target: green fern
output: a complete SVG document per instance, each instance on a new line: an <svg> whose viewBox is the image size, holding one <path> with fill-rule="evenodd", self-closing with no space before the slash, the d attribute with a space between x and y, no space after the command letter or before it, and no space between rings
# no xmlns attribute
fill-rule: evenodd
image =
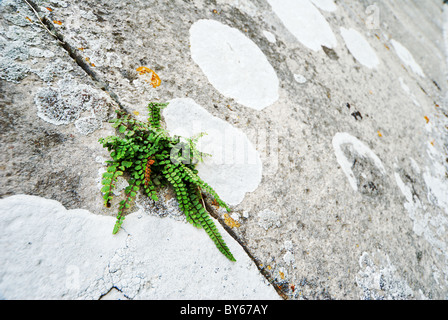
<svg viewBox="0 0 448 320"><path fill-rule="evenodd" d="M157 190L160 186L170 185L174 191L181 210L185 215L188 222L199 228L203 228L221 252L230 260L236 261L204 206L201 191L209 193L218 203L229 211L229 207L220 198L216 192L198 176L198 172L195 168L196 164L208 155L197 150L196 143L205 133L201 133L194 137L181 140L181 137L170 137L168 133L161 125L161 110L169 104L166 103L149 103L149 115L147 123L139 121L122 111L116 110L117 117L110 121L113 127L118 129L119 135L98 139L104 148L108 149L113 160L107 162L108 166L107 171L103 174L102 189L105 206L110 207L113 196L113 190L117 179L121 174L128 179L129 186L125 188L125 198L119 202L117 218L113 231L114 234L118 232L125 219L125 211L130 208L138 192L142 192L155 201L158 201Z"/></svg>

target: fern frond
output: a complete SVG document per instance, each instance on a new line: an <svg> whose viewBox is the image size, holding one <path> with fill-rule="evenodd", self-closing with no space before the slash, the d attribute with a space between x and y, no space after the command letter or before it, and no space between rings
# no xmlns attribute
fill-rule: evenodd
<svg viewBox="0 0 448 320"><path fill-rule="evenodd" d="M156 128L160 128L161 124L160 125L161 115L161 109L165 108L168 104L169 103L154 103L150 102L148 106L149 114L148 122L150 123L152 127Z"/></svg>
<svg viewBox="0 0 448 320"><path fill-rule="evenodd" d="M203 189L211 195L216 201L219 205L225 208L229 212L230 212L230 208L228 206L219 196L213 188L206 183L191 169L185 166L183 167L187 175L187 179L194 184L200 188Z"/></svg>
<svg viewBox="0 0 448 320"><path fill-rule="evenodd" d="M101 184L104 186L101 188L101 192L103 192L104 205L107 207L110 207L110 202L113 198L113 189L115 186L114 184L118 177L118 176L122 175L122 171L118 170L117 169L118 165L112 165L107 168L107 171L102 174L102 179L103 177Z"/></svg>
<svg viewBox="0 0 448 320"><path fill-rule="evenodd" d="M226 257L232 261L236 261L222 237L217 228L215 224L209 214L205 209L201 202L202 198L196 186L190 186L191 190L190 195L192 202L195 207L197 213L197 217L203 228L215 244L219 251L223 253Z"/></svg>
<svg viewBox="0 0 448 320"><path fill-rule="evenodd" d="M171 137L165 129L161 127L161 109L167 106L167 103L150 103L148 107L149 113L148 122L144 123L135 119L130 115L122 111L117 111L117 117L110 121L113 127L117 129L119 135L98 139L101 144L109 151L113 161L108 161L109 166L103 176L102 182L103 186L101 190L104 194L105 205L110 206L114 184L118 176L122 175L128 179L129 186L125 188L124 199L119 202L117 218L113 231L114 234L118 232L124 222L126 210L130 209L133 202L140 190L154 201L158 201L157 189L162 186L170 185L174 190L180 209L185 215L187 221L196 227L204 229L219 250L230 260L235 261L234 258L205 207L200 190L207 192L222 206L229 211L229 207L222 201L214 190L198 176L198 172L195 168L198 161L202 161L207 154L201 152L197 149L196 142L206 133L201 133L183 141L177 136Z"/></svg>
<svg viewBox="0 0 448 320"><path fill-rule="evenodd" d="M135 183L135 180L130 180L130 185L125 188L125 199L121 201L120 201L118 214L117 215L117 219L115 225L114 224L113 234L116 234L119 230L124 221L125 217L123 213L124 213L125 210L130 208L130 203L134 200L136 196L136 192L137 192L139 188L138 187Z"/></svg>

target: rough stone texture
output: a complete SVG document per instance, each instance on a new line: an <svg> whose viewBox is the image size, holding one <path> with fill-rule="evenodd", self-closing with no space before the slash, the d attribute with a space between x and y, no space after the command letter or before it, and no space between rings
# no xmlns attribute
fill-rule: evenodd
<svg viewBox="0 0 448 320"><path fill-rule="evenodd" d="M3 198L23 193L57 200L69 209L82 208L97 214L115 214L103 208L97 180L103 166L99 157L108 158L97 142L98 138L114 132L105 122L112 108L122 107L144 119L148 100L167 101L177 98L191 98L212 115L226 121L246 134L260 154L264 174L258 188L233 207L231 218L238 223L226 228L251 255L260 270L286 299L448 299L448 162L447 49L443 31L447 9L440 0L417 1L312 1L331 28L338 44L312 50L302 43L271 8L268 1L228 0L123 1L35 0L41 15L53 21L52 28L69 46L62 47L40 26L25 2L3 0L0 5L2 13L0 38L1 130L2 161L0 193ZM201 19L212 19L240 31L260 49L276 72L279 82L279 100L258 110L241 105L217 91L191 56L189 44L191 25ZM370 68L360 63L345 43L340 30L356 30L371 47L379 61ZM135 70L141 66L151 67L162 79L161 87L153 88ZM153 204L140 199L151 213L158 205L162 216L178 223L176 214L165 213L163 204ZM224 222L223 211L209 207ZM345 137L334 149L334 137ZM407 49L406 56L398 48L397 43Z"/></svg>
<svg viewBox="0 0 448 320"><path fill-rule="evenodd" d="M114 289L122 294L117 298L140 299L281 299L268 282L258 271L257 267L235 240L225 234L225 239L238 260L238 264L233 263L223 256L217 256L214 264L208 261L217 249L202 230L190 229L190 225L151 215L141 210L127 216L128 226L116 236L109 232L115 221L113 217L95 215L86 210L79 209L67 210L57 201L26 195L16 195L1 200L2 228L5 234L0 241L3 249L0 276L0 291L6 299L100 299L113 297ZM192 250L190 242L203 244ZM178 208L171 206L171 211L180 213Z"/></svg>
<svg viewBox="0 0 448 320"><path fill-rule="evenodd" d="M85 208L101 210L101 204L95 205L97 198L96 177L98 169L93 166L95 155L106 155L97 141L99 137L114 132L107 126L102 127L101 123L107 119L114 103L112 99L100 89L85 72L53 38L38 24L34 14L23 1L3 1L0 7L2 14L0 34L0 49L2 58L1 77L1 101L0 106L1 120L0 142L4 150L1 154L0 193L2 197L20 193L41 196L57 200L69 208ZM94 119L95 127L82 125L82 121L87 117Z"/></svg>

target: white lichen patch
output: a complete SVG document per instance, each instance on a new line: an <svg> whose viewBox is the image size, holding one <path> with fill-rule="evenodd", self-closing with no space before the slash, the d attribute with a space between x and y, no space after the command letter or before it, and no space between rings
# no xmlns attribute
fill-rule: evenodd
<svg viewBox="0 0 448 320"><path fill-rule="evenodd" d="M19 82L29 75L30 72L37 72L40 70L34 70L33 65L40 61L55 57L56 54L50 49L43 47L43 40L42 29L37 22L32 12L24 2L19 3L15 1L5 1L0 3L1 8L5 13L1 13L8 22L14 24L7 26L5 25L0 28L0 78L12 82Z"/></svg>
<svg viewBox="0 0 448 320"><path fill-rule="evenodd" d="M47 75L49 71L47 70L48 66L52 66L55 62L48 64L43 70L37 69L33 69L32 66L38 62L39 58L44 59L52 58L56 55L52 51L36 47L29 47L27 43L21 40L13 41L7 41L5 45L2 45L2 41L0 39L0 52L2 56L0 59L0 78L8 81L17 82L25 78L31 72L38 74L44 81L49 81L53 79ZM63 74L73 68L69 70L63 67L69 63L64 63L58 58L57 60L60 64L55 69L58 74ZM32 34L35 32L29 32Z"/></svg>
<svg viewBox="0 0 448 320"><path fill-rule="evenodd" d="M0 6L4 7L5 13L2 13L2 18L11 23L17 26L21 26L22 27L31 25L33 22L32 18L29 20L25 18L34 15L27 5L22 5L19 1L15 0L4 0L0 2Z"/></svg>
<svg viewBox="0 0 448 320"><path fill-rule="evenodd" d="M7 30L0 32L6 36L6 38L7 38L13 41L21 41L27 45L30 46L38 46L42 44L42 35L32 29L31 30L26 28L21 27L14 25L10 26L9 26L8 30Z"/></svg>
<svg viewBox="0 0 448 320"><path fill-rule="evenodd" d="M405 47L399 42L393 39L390 42L394 48L397 55L401 60L406 67L410 68L413 72L422 77L425 77L424 73L422 69L418 63L417 63L412 55L406 47Z"/></svg>
<svg viewBox="0 0 448 320"><path fill-rule="evenodd" d="M30 56L38 58L51 58L55 56L54 52L47 50L35 47L33 47L29 49L29 52Z"/></svg>
<svg viewBox="0 0 448 320"><path fill-rule="evenodd" d="M286 265L294 265L295 263L295 258L294 254L293 245L292 241L284 241L284 248L286 251L286 252L283 256L283 261L284 261Z"/></svg>
<svg viewBox="0 0 448 320"><path fill-rule="evenodd" d="M29 50L25 43L21 41L8 41L3 47L2 52L3 56L8 57L12 59L22 61L26 61L29 57Z"/></svg>
<svg viewBox="0 0 448 320"><path fill-rule="evenodd" d="M253 192L258 186L261 181L262 173L262 165L259 154L247 137L245 133L226 122L212 115L191 99L175 99L170 101L168 106L162 111L168 129L172 135L179 135L185 137L191 137L202 132L207 133L198 142L198 149L203 152L211 154L211 157L205 157L203 162L199 163L197 167L200 177L213 188L224 201L231 205L239 204L247 192Z"/></svg>
<svg viewBox="0 0 448 320"><path fill-rule="evenodd" d="M309 0L303 0L299 1L293 0L268 0L268 2L271 6L273 11L279 18L285 26L297 39L300 42L308 48L314 51L318 51L322 49L322 45L333 49L337 44L337 40L330 26L323 15L319 11Z"/></svg>
<svg viewBox="0 0 448 320"><path fill-rule="evenodd" d="M398 78L400 85L405 92L405 93L410 94L410 88L407 86L402 77L400 77Z"/></svg>
<svg viewBox="0 0 448 320"><path fill-rule="evenodd" d="M224 96L235 99L238 103L257 110L261 110L277 101L279 97L279 81L275 71L263 53L254 42L247 37L240 31L216 21L203 19L195 22L190 29L190 47L192 59L202 70L212 85Z"/></svg>
<svg viewBox="0 0 448 320"><path fill-rule="evenodd" d="M101 45L102 40L92 42L91 48L83 50L83 54L90 63L96 67L106 66L108 67L123 68L121 57L117 53L113 52L104 52L105 45Z"/></svg>
<svg viewBox="0 0 448 320"><path fill-rule="evenodd" d="M364 251L359 260L359 265L360 269L356 277L356 282L359 288L362 290L361 299L368 300L405 300L413 298L414 294L412 290L409 286L406 281L402 279L398 273L396 267L391 262L388 256L378 251L372 255Z"/></svg>
<svg viewBox="0 0 448 320"><path fill-rule="evenodd" d="M303 75L299 74L294 74L294 77L295 81L301 84L307 83L306 82L307 80Z"/></svg>
<svg viewBox="0 0 448 320"><path fill-rule="evenodd" d="M401 87L405 93L409 95L410 98L416 106L421 107L421 106L417 99L413 93L411 93L411 90L408 85L404 82L403 78L399 77L398 79Z"/></svg>
<svg viewBox="0 0 448 320"><path fill-rule="evenodd" d="M83 112L89 113L90 117L81 119L75 126L82 134L88 134L101 127L100 121L104 120L109 109L110 99L105 93L86 84L79 84L69 76L57 82L57 87L51 86L40 88L35 95L35 103L37 107L37 115L42 119L55 125L69 124L78 120Z"/></svg>
<svg viewBox="0 0 448 320"><path fill-rule="evenodd" d="M410 179L397 164L394 175L397 185L405 199L403 204L413 224L413 230L416 235L426 240L431 247L435 258L441 263L437 266L433 265L432 275L437 284L444 287L448 281L448 271L446 264L448 257L448 181L447 177L448 167L446 160L446 149L443 143L446 139L446 132L444 129L448 124L447 118L439 114L438 108L428 115L428 117L424 123L427 141L426 146L426 153L422 152L423 157L418 162L410 157L410 162L413 172L418 178ZM405 92L411 91L406 85L403 80L399 80ZM424 183L416 183L421 180Z"/></svg>
<svg viewBox="0 0 448 320"><path fill-rule="evenodd" d="M358 190L358 181L354 174L352 170L353 163L347 157L343 151L342 148L343 145L350 145L353 151L361 157L368 158L371 160L376 167L382 174L386 174L386 171L381 161L375 153L363 143L359 140L351 135L345 132L339 132L333 137L332 142L333 147L336 157L337 161L341 167L347 178L349 182L351 187L356 191Z"/></svg>
<svg viewBox="0 0 448 320"><path fill-rule="evenodd" d="M0 263L0 293L3 299L98 299L115 287L126 298L135 299L279 299L275 290L258 271L256 266L236 241L217 223L219 230L238 262L231 262L218 251L206 233L193 227L189 224L142 214L134 213L127 216L122 230L116 236L111 233L116 218L110 216L96 215L81 209L66 210L59 202L35 196L16 195L11 197L0 199L0 225L3 235L0 239L2 249Z"/></svg>
<svg viewBox="0 0 448 320"><path fill-rule="evenodd" d="M82 117L75 121L74 124L76 128L80 133L84 135L88 135L92 133L96 130L102 127L102 122L95 117Z"/></svg>
<svg viewBox="0 0 448 320"><path fill-rule="evenodd" d="M409 158L411 165L412 169L417 173L420 174L421 172L420 166L419 165L415 159L411 157Z"/></svg>
<svg viewBox="0 0 448 320"><path fill-rule="evenodd" d="M429 170L428 170L423 173L423 177L426 185L428 189L428 198L431 202L439 207L444 210L448 216L448 180L444 177L440 177L432 175Z"/></svg>
<svg viewBox="0 0 448 320"><path fill-rule="evenodd" d="M292 241L288 240L287 240L283 242L283 246L285 250L293 252L293 245Z"/></svg>
<svg viewBox="0 0 448 320"><path fill-rule="evenodd" d="M403 204L407 212L413 223L413 230L415 234L424 238L432 247L433 251L443 259L447 259L448 241L446 236L448 229L448 218L446 214L440 210L432 210L426 205L421 200L413 191L413 185L409 182L404 182L398 171L400 169L396 166L394 174L397 185L406 200ZM439 204L436 196L441 196L441 198L445 200L448 190L445 190L444 194L433 195L433 191L430 186L433 186L436 190L445 187L442 181L428 181L428 179L432 179L432 176L428 176L426 171L423 176L427 185L429 182L428 191L428 201L437 207ZM446 278L447 270L444 270ZM444 209L443 205L439 208Z"/></svg>
<svg viewBox="0 0 448 320"><path fill-rule="evenodd" d="M283 256L283 261L284 261L286 265L294 265L295 261L295 259L294 255L291 251L287 251Z"/></svg>
<svg viewBox="0 0 448 320"><path fill-rule="evenodd" d="M55 78L60 77L62 77L68 73L74 70L73 65L59 58L58 58L54 60L53 60L47 64L46 65L43 69L38 69L34 70L33 68L32 72L33 72L40 77L43 81L48 82L52 82Z"/></svg>
<svg viewBox="0 0 448 320"><path fill-rule="evenodd" d="M413 222L413 231L419 236L425 236L425 238L434 244L433 240L432 242L433 236L431 230L428 225L429 220L431 219L431 215L423 210L422 204L418 197L414 197L412 193L411 187L404 182L401 178L399 173L395 170L394 175L398 187L402 194L406 200L403 204Z"/></svg>
<svg viewBox="0 0 448 320"><path fill-rule="evenodd" d="M428 165L423 172L423 176L428 192L427 197L430 202L445 212L445 216L448 217L448 169L446 149L444 142L446 139L446 131L445 129L448 125L448 119L445 117L441 117L437 114L434 114L425 126L428 133L428 140L432 138L432 141L426 144L426 150Z"/></svg>
<svg viewBox="0 0 448 320"><path fill-rule="evenodd" d="M276 43L276 38L274 34L266 30L262 30L263 34L270 43Z"/></svg>
<svg viewBox="0 0 448 320"><path fill-rule="evenodd" d="M18 195L1 200L0 205L1 225L4 231L4 235L0 240L2 247L1 272L0 291L6 299L45 299L78 298L90 283L101 277L106 266L115 253L116 249L124 246L126 237L124 233L114 237L110 231L113 223L113 218L93 215L85 210L79 209L67 211L59 202L34 196ZM108 288L97 287L98 294Z"/></svg>
<svg viewBox="0 0 448 320"><path fill-rule="evenodd" d="M19 82L25 78L28 74L31 68L26 64L18 63L11 59L6 57L0 57L0 78L8 81L15 82Z"/></svg>
<svg viewBox="0 0 448 320"><path fill-rule="evenodd" d="M269 209L266 209L258 213L258 225L262 228L266 230L266 231L273 227L281 227L281 223L280 214Z"/></svg>
<svg viewBox="0 0 448 320"><path fill-rule="evenodd" d="M348 49L358 62L370 69L377 68L380 62L375 52L366 39L356 30L352 28L348 29L341 27L340 29L342 38L343 38Z"/></svg>

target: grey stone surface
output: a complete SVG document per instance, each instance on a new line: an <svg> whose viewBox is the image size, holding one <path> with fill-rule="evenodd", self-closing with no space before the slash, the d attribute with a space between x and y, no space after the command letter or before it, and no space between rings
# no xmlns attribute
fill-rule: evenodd
<svg viewBox="0 0 448 320"><path fill-rule="evenodd" d="M88 208L92 205L101 210L101 204L95 205L97 198L96 176L98 169L89 164L94 163L96 153L106 155L98 144L98 138L113 131L108 128L101 128L100 123L108 118L114 104L113 100L100 89L85 72L55 40L41 27L33 13L23 1L3 1L0 7L2 11L0 44L2 60L1 77L1 144L4 149L0 156L2 165L0 188L2 197L20 193L42 196L57 200L69 208L77 207ZM76 124L86 117L96 118L97 130L88 136L82 135L84 129L78 130Z"/></svg>
<svg viewBox="0 0 448 320"><path fill-rule="evenodd" d="M325 1L313 1L333 32L337 45L313 51L301 43L266 1L221 0L129 1L34 0L34 4L50 30L66 43L63 47L41 26L25 1L4 1L0 3L2 13L0 37L1 131L2 160L0 193L2 198L23 193L57 200L69 209L82 208L97 214L114 215L103 207L97 181L102 166L97 157L108 157L96 140L114 132L106 122L112 109L121 107L143 119L148 101L167 101L177 98L191 98L213 116L223 120L244 132L260 154L263 165L262 181L253 192L248 192L240 203L232 206L232 220L239 222L226 229L250 254L260 271L273 285L282 298L293 299L448 299L448 161L447 50L443 32L447 22L442 1L335 1L336 11L325 11ZM238 30L260 49L278 77L278 100L260 110L249 108L217 90L198 64L192 58L190 47L190 27L199 19L211 19ZM345 44L340 28L356 30L371 47L379 62L373 69L360 63L353 48ZM135 69L145 66L155 71L163 82L153 89ZM397 51L397 42L406 48L414 59L403 60L404 51ZM223 211L209 206L225 226ZM150 203L142 201L150 212L163 212ZM162 213L158 216L177 219L176 215Z"/></svg>

